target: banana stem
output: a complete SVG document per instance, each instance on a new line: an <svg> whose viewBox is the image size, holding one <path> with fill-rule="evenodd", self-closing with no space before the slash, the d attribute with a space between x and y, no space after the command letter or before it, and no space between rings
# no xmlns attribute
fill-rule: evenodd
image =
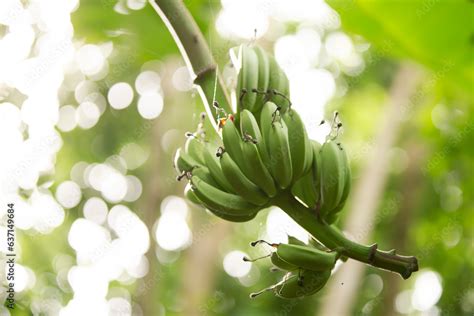
<svg viewBox="0 0 474 316"><path fill-rule="evenodd" d="M228 113L232 113L230 99L218 71L216 63L202 33L191 15L184 5L183 1L171 0L149 0L151 5L162 19L176 43L185 62L192 76L195 76L194 83L198 86L198 90L203 101L207 112L210 117L214 117L214 127L218 128L216 124L217 115L213 109L213 102L217 101L220 107Z"/></svg>
<svg viewBox="0 0 474 316"><path fill-rule="evenodd" d="M389 251L384 251L378 250L376 244L369 246L359 244L346 238L336 227L326 224L318 218L315 211L307 208L299 202L289 193L282 193L275 199L275 204L283 210L314 237L330 249L336 249L343 255L353 259L373 266L379 268L398 273L405 279L409 278L412 273L418 270L418 263L416 258L412 256L401 256L396 254L395 250Z"/></svg>

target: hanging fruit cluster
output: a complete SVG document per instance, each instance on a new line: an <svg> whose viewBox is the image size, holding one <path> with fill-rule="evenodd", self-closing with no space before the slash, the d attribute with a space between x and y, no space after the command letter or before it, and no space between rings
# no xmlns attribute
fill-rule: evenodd
<svg viewBox="0 0 474 316"><path fill-rule="evenodd" d="M334 223L338 213L343 207L350 190L350 170L345 151L341 144L337 142L337 133L323 144L309 139L304 125L299 115L290 105L288 79L273 57L268 55L259 47L241 46L241 59L242 65L238 78L237 90L240 94L235 114L222 113L219 123L222 133L222 144L215 145L206 141L202 129L190 134L183 149L179 149L175 157L175 166L180 174L180 178L187 177L189 184L186 189L186 196L192 201L205 207L218 216L227 220L241 222L251 220L262 209L272 205L272 199L284 190L288 190L308 207L313 208L321 218L329 223Z"/></svg>
<svg viewBox="0 0 474 316"><path fill-rule="evenodd" d="M218 145L207 142L201 125L195 133L189 134L185 146L177 151L175 158L175 166L180 175L178 179L185 178L189 181L184 192L189 200L204 207L217 216L229 221L244 222L253 219L259 211L274 204L275 198L282 194L291 194L308 208L314 210L315 218L329 225L335 222L350 192L351 173L345 150L337 140L337 132L340 126L336 114L332 127L332 131L324 144L309 139L300 115L291 107L288 78L273 58L256 46L251 47L243 45L239 50L241 66L238 76L236 113L225 113L216 103L214 106L219 115L218 123L222 141ZM327 249L323 250L291 240L290 244L273 245L276 251L270 256L274 265L287 272L282 281L263 291L272 290L280 297L291 298L313 294L321 289L328 279L336 260L340 255Z"/></svg>

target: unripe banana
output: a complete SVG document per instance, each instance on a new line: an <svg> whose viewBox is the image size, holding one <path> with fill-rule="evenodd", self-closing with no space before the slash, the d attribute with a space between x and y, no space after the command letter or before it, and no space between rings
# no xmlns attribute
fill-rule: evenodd
<svg viewBox="0 0 474 316"><path fill-rule="evenodd" d="M318 142L314 140L310 140L310 144L312 148L313 159L312 164L311 171L313 178L313 190L317 198L317 201L320 202L321 198L321 178L322 166L321 149L322 145Z"/></svg>
<svg viewBox="0 0 474 316"><path fill-rule="evenodd" d="M321 203L319 213L323 219L325 217L340 204L343 193L346 175L346 167L341 150L337 143L333 141L328 141L321 146L321 166L322 166L320 174L321 184Z"/></svg>
<svg viewBox="0 0 474 316"><path fill-rule="evenodd" d="M313 156L311 152L307 150L308 138L304 124L296 111L291 110L281 116L285 122L288 129L288 137L291 155L292 166L293 176L294 181L300 178L304 171L306 165L312 163Z"/></svg>
<svg viewBox="0 0 474 316"><path fill-rule="evenodd" d="M212 176L208 168L203 166L197 166L191 170L191 174L198 177L207 183L221 190L225 191L225 189L221 187L218 183Z"/></svg>
<svg viewBox="0 0 474 316"><path fill-rule="evenodd" d="M186 141L184 148L185 149L185 153L187 154L197 162L203 165L205 164L203 153L206 149L206 146L203 141L193 136L189 136Z"/></svg>
<svg viewBox="0 0 474 316"><path fill-rule="evenodd" d="M242 65L238 77L237 94L239 98L238 111L245 109L247 109L251 111L255 111L255 107L257 95L251 91L258 86L259 80L259 63L257 55L253 49L245 45L241 45L241 55Z"/></svg>
<svg viewBox="0 0 474 316"><path fill-rule="evenodd" d="M258 212L259 208L245 200L244 197L223 191L207 183L197 176L191 176L191 182L194 192L197 197L206 208L217 211L226 215L243 217L247 216L251 216Z"/></svg>
<svg viewBox="0 0 474 316"><path fill-rule="evenodd" d="M269 86L268 88L271 92L271 90L275 90L279 92L280 86L280 79L281 75L280 72L280 68L276 60L273 56L268 56L269 63L270 67L269 72ZM279 105L281 96L278 99L276 95L272 95L270 99L272 102Z"/></svg>
<svg viewBox="0 0 474 316"><path fill-rule="evenodd" d="M308 136L305 140L306 144L305 145L305 160L303 172L302 174L306 174L312 167L313 160L314 156L313 149L311 143L311 141Z"/></svg>
<svg viewBox="0 0 474 316"><path fill-rule="evenodd" d="M210 212L218 217L227 221L236 222L246 222L251 220L255 218L258 212L259 211L255 211L254 213L247 215L231 215L224 213L220 212L220 211L207 208Z"/></svg>
<svg viewBox="0 0 474 316"><path fill-rule="evenodd" d="M184 194L187 199L194 204L201 206L202 206L202 202L198 199L195 193L192 189L192 187L191 183L189 183L185 186L184 193Z"/></svg>
<svg viewBox="0 0 474 316"><path fill-rule="evenodd" d="M279 88L277 91L282 95L276 95L275 98L275 103L281 107L280 111L284 114L285 113L290 109L290 105L291 105L289 100L290 96L290 92L289 81L283 69L279 68L280 73Z"/></svg>
<svg viewBox="0 0 474 316"><path fill-rule="evenodd" d="M257 148L255 144L249 141L247 141L242 143L243 154L245 158L246 170L249 170L246 174L250 180L258 186L270 197L274 197L277 192L273 179L271 175L265 166L261 158Z"/></svg>
<svg viewBox="0 0 474 316"><path fill-rule="evenodd" d="M256 118L251 112L247 110L243 110L240 115L240 126L242 138L246 136L244 135L249 135L255 140L257 148L264 164L268 167L267 162L269 161L269 157L267 151L264 138L262 136L261 131Z"/></svg>
<svg viewBox="0 0 474 316"><path fill-rule="evenodd" d="M297 180L292 187L292 194L305 204L309 209L315 209L317 202L319 198L319 193L314 180L312 171L311 170Z"/></svg>
<svg viewBox="0 0 474 316"><path fill-rule="evenodd" d="M292 167L292 163L288 138L288 130L284 121L281 120L272 124L268 132L268 138L265 139L268 152L271 158L270 169L273 176L280 188L284 189L290 185L293 178Z"/></svg>
<svg viewBox="0 0 474 316"><path fill-rule="evenodd" d="M186 153L184 151L182 148L178 148L175 155L174 162L174 166L178 173L182 173L188 171L190 171L197 166L198 166L202 165Z"/></svg>
<svg viewBox="0 0 474 316"><path fill-rule="evenodd" d="M211 153L212 149L208 149L203 153L205 161L205 164L209 170L210 173L213 178L219 185L223 190L229 193L235 193L235 192L223 173L220 164L219 158L216 157L215 153Z"/></svg>
<svg viewBox="0 0 474 316"><path fill-rule="evenodd" d="M342 152L341 151L342 158L344 162L345 168L345 178L343 191L340 202L339 203L336 208L329 213L326 217L326 222L330 224L334 224L338 219L339 218L338 214L344 207L351 189L351 183L352 179L351 175L351 171L347 157L347 156L344 150L340 144L339 146L340 148Z"/></svg>
<svg viewBox="0 0 474 316"><path fill-rule="evenodd" d="M300 200L308 207L312 209L316 209L318 201L320 200L320 190L321 192L320 183L321 161L320 150L321 146L318 142L313 140L309 140L309 148L313 157L311 167L308 172L301 177L292 187L292 194Z"/></svg>
<svg viewBox="0 0 474 316"><path fill-rule="evenodd" d="M261 206L265 205L269 199L264 192L260 190L257 186L246 177L239 167L230 156L226 151L221 156L221 167L224 174L234 190L236 192L246 200L253 204Z"/></svg>
<svg viewBox="0 0 474 316"><path fill-rule="evenodd" d="M267 53L259 46L254 46L253 48L257 56L258 60L258 73L259 71L258 80L258 86L256 87L259 92L267 92L269 84L270 76L270 65ZM256 97L254 112L260 112L265 102L266 94L258 93ZM253 90L252 93L256 93Z"/></svg>
<svg viewBox="0 0 474 316"><path fill-rule="evenodd" d="M222 137L225 150L241 169L245 169L244 162L244 158L241 147L242 137L239 132L235 125L233 121L228 121L225 125L222 130Z"/></svg>
<svg viewBox="0 0 474 316"><path fill-rule="evenodd" d="M337 259L337 252L325 252L315 248L306 245L304 246L292 244L278 244L276 252L279 258L288 263L296 266L299 268L307 270L318 271L331 270L334 266Z"/></svg>
<svg viewBox="0 0 474 316"><path fill-rule="evenodd" d="M255 211L254 213L247 215L231 215L224 213L221 211L215 209L211 209L205 206L203 202L197 197L197 195L196 191L192 189L192 187L191 183L188 183L185 188L185 195L188 200L193 203L202 207L204 207L208 209L211 213L225 220L235 222L245 222L253 219L257 215L258 211Z"/></svg>
<svg viewBox="0 0 474 316"><path fill-rule="evenodd" d="M298 270L298 266L295 265L287 262L279 257L277 254L277 252L273 252L270 257L271 259L272 264L278 268L287 271L293 271Z"/></svg>
<svg viewBox="0 0 474 316"><path fill-rule="evenodd" d="M289 84L288 79L286 75L280 67L273 56L268 56L270 67L270 75L269 86L268 90L270 94L269 100L276 104L280 109L281 113L285 113L289 108Z"/></svg>
<svg viewBox="0 0 474 316"><path fill-rule="evenodd" d="M315 271L303 270L299 276L298 273L291 273L287 276L284 276L288 279L283 282L276 287L274 291L277 296L282 298L289 299L308 296L312 295L322 289L327 282L331 274L331 270L321 271Z"/></svg>

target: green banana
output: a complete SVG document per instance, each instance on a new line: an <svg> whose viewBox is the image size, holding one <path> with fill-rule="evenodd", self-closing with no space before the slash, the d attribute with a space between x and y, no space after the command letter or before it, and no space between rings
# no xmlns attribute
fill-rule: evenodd
<svg viewBox="0 0 474 316"><path fill-rule="evenodd" d="M238 111L245 109L247 109L251 111L255 111L255 104L257 97L257 95L251 91L258 86L259 80L259 63L257 55L255 51L251 48L245 45L241 45L241 54L242 65L238 77L237 95L239 96L239 102Z"/></svg>
<svg viewBox="0 0 474 316"><path fill-rule="evenodd" d="M226 178L222 171L220 164L219 158L213 153L211 153L212 149L208 149L203 153L205 161L205 164L209 170L210 173L213 178L219 185L225 191L229 193L235 193L232 187Z"/></svg>
<svg viewBox="0 0 474 316"><path fill-rule="evenodd" d="M198 166L194 168L193 168L191 172L192 176L197 176L204 181L209 184L220 189L221 190L225 191L212 176L208 168L203 166Z"/></svg>
<svg viewBox="0 0 474 316"><path fill-rule="evenodd" d="M273 252L270 258L271 258L271 262L277 267L283 270L289 271L293 271L299 269L298 265L292 264L282 259L278 256L277 252ZM288 236L288 242L290 245L294 245L307 246L305 243L296 238L292 236Z"/></svg>
<svg viewBox="0 0 474 316"><path fill-rule="evenodd" d="M197 205L201 205L202 203L198 198L195 193L192 189L192 187L191 183L189 183L185 186L184 193L185 197L191 202Z"/></svg>
<svg viewBox="0 0 474 316"><path fill-rule="evenodd" d="M272 123L267 133L269 137L265 139L268 152L271 157L270 170L274 178L280 187L280 188L284 189L290 185L293 178L292 163L288 138L288 130L284 121L280 120L279 122Z"/></svg>
<svg viewBox="0 0 474 316"><path fill-rule="evenodd" d="M265 166L260 156L257 146L253 142L247 141L242 143L242 150L245 158L246 170L250 171L246 174L250 180L258 186L270 197L274 197L277 192L273 179L271 175Z"/></svg>
<svg viewBox="0 0 474 316"><path fill-rule="evenodd" d="M255 218L258 212L258 211L255 212L248 215L244 215L240 216L236 215L231 215L224 213L220 212L220 211L207 208L209 211L218 217L227 221L236 222L246 222L251 220Z"/></svg>
<svg viewBox="0 0 474 316"><path fill-rule="evenodd" d="M338 206L341 200L343 194L346 175L346 170L345 163L343 159L342 151L336 142L332 141L328 141L321 146L321 170L320 174L321 184L321 201L319 213L323 218Z"/></svg>
<svg viewBox="0 0 474 316"><path fill-rule="evenodd" d="M222 130L222 137L225 150L230 156L238 165L241 169L245 169L244 162L245 159L243 155L241 146L242 138L237 128L235 127L234 122L228 120L224 126Z"/></svg>
<svg viewBox="0 0 474 316"><path fill-rule="evenodd" d="M240 124L241 134L243 138L247 135L251 136L255 142L262 160L267 167L268 168L267 162L269 161L269 158L264 139L261 133L260 128L255 117L251 112L247 110L243 110L240 115Z"/></svg>
<svg viewBox="0 0 474 316"><path fill-rule="evenodd" d="M270 76L270 65L267 53L259 46L254 46L253 48L257 56L258 60L258 84L257 88L258 92L267 92L269 84ZM258 93L256 97L254 112L259 112L263 106L265 102L266 95L262 93ZM256 93L253 90L252 93Z"/></svg>
<svg viewBox="0 0 474 316"><path fill-rule="evenodd" d="M276 60L273 56L268 56L270 67L269 75L270 74L269 86L268 90L269 94L267 98L281 108L281 113L285 113L289 107L289 86L288 79L286 75L283 71L278 64Z"/></svg>
<svg viewBox="0 0 474 316"><path fill-rule="evenodd" d="M178 173L182 173L187 171L191 171L194 167L202 165L185 152L182 148L178 148L175 155L174 162L174 166Z"/></svg>
<svg viewBox="0 0 474 316"><path fill-rule="evenodd" d="M277 252L273 252L270 257L272 264L277 267L283 270L288 271L293 271L298 270L298 266L297 266L286 261L280 258L277 254Z"/></svg>
<svg viewBox="0 0 474 316"><path fill-rule="evenodd" d="M279 105L281 108L280 110L283 114L287 112L290 108L290 102L289 100L290 96L289 81L286 75L283 70L279 66L280 77L279 84L279 88L277 91L282 95L277 95L274 97L275 103Z"/></svg>
<svg viewBox="0 0 474 316"><path fill-rule="evenodd" d="M250 216L257 212L260 208L247 201L241 196L226 192L207 183L198 177L193 175L190 180L193 188L193 191L197 197L205 207L211 210L215 210L221 213L232 216Z"/></svg>
<svg viewBox="0 0 474 316"><path fill-rule="evenodd" d="M307 296L314 294L323 288L327 282L331 274L331 270L321 271L315 271L303 270L299 275L296 273L290 273L285 276L285 279L276 286L274 290L275 294L279 297L283 298L290 299Z"/></svg>
<svg viewBox="0 0 474 316"><path fill-rule="evenodd" d="M315 209L319 197L319 193L314 180L313 174L311 168L309 172L308 172L297 180L292 187L291 191L293 195L303 202L308 208Z"/></svg>
<svg viewBox="0 0 474 316"><path fill-rule="evenodd" d="M236 192L246 200L253 204L261 206L265 205L268 202L269 198L257 186L246 177L239 167L230 156L227 152L223 152L221 156L221 167L224 174L234 190Z"/></svg>
<svg viewBox="0 0 474 316"><path fill-rule="evenodd" d="M204 165L205 163L203 153L206 149L206 146L203 141L199 139L194 136L189 136L186 141L184 148L185 153L186 153L197 162Z"/></svg>
<svg viewBox="0 0 474 316"><path fill-rule="evenodd" d="M291 155L292 168L293 174L293 179L298 180L305 170L305 166L311 162L313 158L313 154L307 150L307 146L309 142L307 140L308 138L304 124L301 119L301 118L297 112L292 110L284 114L282 117L288 129L288 137Z"/></svg>
<svg viewBox="0 0 474 316"><path fill-rule="evenodd" d="M312 209L316 209L318 201L320 200L320 193L321 189L320 187L321 179L320 181L321 163L321 156L320 152L321 146L318 142L313 140L309 140L308 143L311 154L313 156L312 161L310 168L300 179L296 181L292 188L292 194L300 200L308 207Z"/></svg>
<svg viewBox="0 0 474 316"><path fill-rule="evenodd" d="M279 92L280 86L280 67L277 62L274 56L268 56L268 61L270 65L270 78L268 84L268 89L271 94L270 96L269 94L270 99L273 103L278 104L279 99L276 98L276 95L273 94L273 90L275 90Z"/></svg>
<svg viewBox="0 0 474 316"><path fill-rule="evenodd" d="M210 212L219 217L225 220L235 222L245 222L253 219L257 215L258 211L256 211L247 215L231 215L224 213L221 211L215 209L211 209L206 207ZM192 189L192 187L191 183L188 183L185 188L185 195L187 199L193 203L202 207L205 207L203 202L198 198L199 193L196 193L196 191Z"/></svg>
<svg viewBox="0 0 474 316"><path fill-rule="evenodd" d="M305 155L304 166L302 174L305 174L311 169L313 161L314 156L313 149L311 144L311 140L307 136L305 139Z"/></svg>
<svg viewBox="0 0 474 316"><path fill-rule="evenodd" d="M280 259L299 268L307 270L318 271L331 270L334 266L337 259L337 252L325 252L315 248L306 245L304 246L293 244L278 244L276 253Z"/></svg>
<svg viewBox="0 0 474 316"><path fill-rule="evenodd" d="M351 182L352 180L351 171L347 157L344 150L340 144L339 146L341 151L344 151L341 153L344 164L345 170L345 176L343 192L339 203L334 210L331 211L326 218L325 217L327 223L332 224L333 224L337 221L339 213L344 207L351 189Z"/></svg>

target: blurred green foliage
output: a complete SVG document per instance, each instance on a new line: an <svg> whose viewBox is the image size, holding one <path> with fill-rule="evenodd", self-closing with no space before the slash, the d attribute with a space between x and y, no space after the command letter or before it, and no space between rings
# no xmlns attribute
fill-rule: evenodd
<svg viewBox="0 0 474 316"><path fill-rule="evenodd" d="M466 91L472 90L474 82L474 61L473 57L474 37L474 12L471 1L459 0L431 1L427 0L397 1L353 0L350 1L329 0L328 3L339 13L344 28L356 34L361 35L385 53L398 58L409 58L421 63L436 71L446 71L448 75L445 81L450 83L450 87Z"/></svg>
<svg viewBox="0 0 474 316"><path fill-rule="evenodd" d="M374 45L364 58L376 57L358 78L347 78L349 89L346 95L333 101L330 108L339 108L347 131L344 140L352 151L370 142L377 130L377 119L383 110L382 105L387 98L391 79L401 60L409 59L432 69L421 88L424 92L405 123L397 144L402 154L411 157L419 155L412 170L408 167L392 172L380 209L396 201L394 209L378 220L373 237L383 249L391 247L399 238L394 221L407 226L400 252L419 255L421 269L433 269L442 276L443 294L438 305L444 315L464 315L462 304L472 304L474 262L473 258L474 206L471 194L474 190L473 165L474 148L472 91L474 80L473 44L474 12L470 1L347 1L329 0L330 5L340 14L343 28L362 37ZM165 94L165 109L159 118L151 124L145 123L132 106L119 112L108 107L97 126L90 130L77 129L62 135L64 143L56 164L56 182L68 179L72 167L77 161L102 162L108 157L118 153L121 147L128 142L138 143L151 152L156 151L160 154L132 172L142 180L144 192L157 176L160 180L158 199L172 194L182 195L183 185L174 181L175 174L171 162L175 149L184 142L184 132L194 129L203 106L197 95L168 90ZM93 43L112 41L116 50L110 61L110 72L101 89L104 94L110 85L119 81L133 82L145 61L160 59L160 71L171 78L171 73L167 67L175 68L183 64L176 46L161 20L149 5L142 9L123 16L112 9L116 1L82 1L73 16L76 38ZM266 295L256 300L249 300L248 293L275 282L280 275L268 273L269 262L258 264L261 276L257 284L248 289L224 272L219 258L215 265L216 283L202 306L206 315L314 315L323 294L291 302ZM152 284L151 293L147 298L154 316L164 309L167 315L181 315L184 297L178 296L187 280L182 279L182 271L188 250L177 255L177 261L169 265L151 264L150 274L159 274L159 280ZM68 230L74 219L82 216L82 203L69 211L64 224L49 235L37 238L19 235L26 261L33 262L36 272L55 273L51 263L57 253L75 254L66 242ZM186 5L213 46L213 52L221 64L225 62L227 48L237 43L220 39L214 29L214 21L220 6L218 1L186 1ZM232 224L232 233L222 240L219 250L221 254L234 249L250 252L248 242L256 237L265 221L266 213L262 211L252 223ZM392 279L385 273L369 267L367 274L379 274L384 280L384 289L377 298L371 298L369 289L361 291L353 311L357 316L371 299L375 304L371 314L385 315L384 297ZM207 221L219 221L198 209L193 209L193 230L198 231ZM171 129L177 130L170 146L162 149L161 136ZM58 288L55 278L40 278L37 285L46 288ZM433 114L442 110L445 129L433 123ZM132 284L127 286L135 300L144 303L138 295L134 296L139 286ZM131 205L142 217L144 202L139 200ZM413 181L416 185L416 196L412 197L405 187ZM356 176L364 160L363 156L353 162ZM413 278L401 284L400 290L413 288ZM63 305L71 298L71 293L60 291ZM159 203L153 211L154 219L159 218ZM83 201L94 193L85 191ZM472 301L464 301L469 292ZM13 315L24 315L20 309ZM401 213L406 204L411 208ZM416 199L407 204L407 197ZM44 295L37 291L32 297ZM298 28L292 24L288 31Z"/></svg>

